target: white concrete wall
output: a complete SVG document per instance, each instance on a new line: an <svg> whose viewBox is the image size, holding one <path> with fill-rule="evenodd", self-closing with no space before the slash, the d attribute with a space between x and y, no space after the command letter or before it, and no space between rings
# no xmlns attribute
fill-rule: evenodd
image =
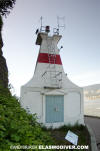
<svg viewBox="0 0 100 151"><path fill-rule="evenodd" d="M36 70L33 77L32 78L29 82L24 85L26 87L44 87L46 81L48 81L48 85L50 82L49 76L47 79L46 75L42 77L42 76L45 71L49 71L47 70L49 65L50 64L42 63L38 63L36 69ZM69 88L67 89L72 88L80 89L79 88L79 87L71 82L68 78L64 72L62 65L56 65L56 71L62 72L62 88Z"/></svg>
<svg viewBox="0 0 100 151"><path fill-rule="evenodd" d="M53 93L53 90L50 94L49 92L45 94L50 95L64 95L64 122L54 123L45 123L45 119L44 122L47 127L51 127L52 126L54 128L61 126L65 124L67 125L69 124L73 125L77 123L79 124L83 124L84 125L83 109L83 103L82 94L82 90L80 91L72 90L68 91L70 90L62 90L62 92L58 91L59 92L55 91ZM45 118L45 107L44 109L44 120ZM44 101L44 107L45 105L45 99Z"/></svg>
<svg viewBox="0 0 100 151"><path fill-rule="evenodd" d="M33 91L37 88L33 88L35 89L30 88L32 89L26 89L27 92L23 93L22 97L22 101L21 103L24 108L28 107L30 111L32 114L36 113L38 117L38 122L43 123L48 127L57 127L61 126L65 124L67 125L69 124L73 125L77 123L82 124L84 124L83 111L83 104L82 89L81 91L74 89L76 90L70 89L71 90L63 89L59 89L53 90L55 89L49 90L50 89L46 90L42 89L40 91L37 87L38 92ZM45 113L46 95L64 95L64 122L56 123L46 123L45 120Z"/></svg>
<svg viewBox="0 0 100 151"><path fill-rule="evenodd" d="M82 98L81 94L82 95L81 93L76 91L76 93L74 90L73 92L69 92L67 93L69 94L65 95L64 108L64 120L66 124L72 124L72 125L76 123L82 124L84 123L83 116L82 118L83 114L83 108L82 110L83 106L83 102Z"/></svg>
<svg viewBox="0 0 100 151"><path fill-rule="evenodd" d="M55 68L53 69L48 69L49 63L37 63L35 73L34 71L34 75L30 81L23 86L22 85L21 92L21 103L24 108L28 107L29 108L31 113L37 113L38 119L39 117L38 121L43 123L47 126L59 127L60 126L64 124L74 124L77 122L81 123L79 124L84 124L83 111L83 95L82 88L79 87L71 82L68 78L64 72L63 67L62 65L56 65L55 63ZM56 123L50 124L45 123L45 95L64 95L64 122L60 123ZM49 83L51 82L49 76L45 77L48 79L44 80L46 79L42 76L45 71L46 71L50 70L62 72L62 87L59 89L45 89L44 86L49 86L48 82ZM46 50L48 54L47 45L47 35L43 34L41 37L45 39L42 41L42 45L40 47L40 52L45 53ZM56 50L56 54L59 54L58 47L57 49L57 44L61 37L56 35L57 36L49 37L52 40L54 40L53 43Z"/></svg>
<svg viewBox="0 0 100 151"><path fill-rule="evenodd" d="M28 108L31 113L34 114L36 113L38 117L38 122L43 122L41 121L42 119L42 94L41 96L40 92L27 92L23 95L23 99L21 103L24 108L27 109Z"/></svg>

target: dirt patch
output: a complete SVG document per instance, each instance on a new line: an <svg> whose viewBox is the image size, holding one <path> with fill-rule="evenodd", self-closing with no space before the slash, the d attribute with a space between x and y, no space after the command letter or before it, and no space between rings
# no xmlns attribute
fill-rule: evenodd
<svg viewBox="0 0 100 151"><path fill-rule="evenodd" d="M64 126L66 127L63 127L59 129L53 129L55 130L52 129L48 130L51 136L55 142L56 145L72 145L69 141L65 140L65 137L68 131L69 130L76 134L77 136L78 134L78 145L88 145L89 147L90 148L86 151L91 151L90 140L90 136L88 131L86 127L82 126L76 127L70 127ZM74 149L76 150L78 149ZM79 148L78 150L79 151Z"/></svg>

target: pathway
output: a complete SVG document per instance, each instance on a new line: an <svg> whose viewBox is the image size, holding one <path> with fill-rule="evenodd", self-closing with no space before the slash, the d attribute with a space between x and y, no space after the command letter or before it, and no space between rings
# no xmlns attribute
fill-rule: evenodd
<svg viewBox="0 0 100 151"><path fill-rule="evenodd" d="M86 116L85 117L85 123L89 125L93 131L95 135L96 139L97 147L98 145L98 150L100 151L100 118L92 117L88 116L90 117Z"/></svg>

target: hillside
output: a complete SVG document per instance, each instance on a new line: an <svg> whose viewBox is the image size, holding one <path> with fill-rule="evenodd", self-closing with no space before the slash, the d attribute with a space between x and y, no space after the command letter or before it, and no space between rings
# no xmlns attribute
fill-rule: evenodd
<svg viewBox="0 0 100 151"><path fill-rule="evenodd" d="M12 146L25 145L40 145L38 144L44 145L53 144L53 140L52 139L48 133L42 130L41 126L36 122L36 116L28 113L29 112L25 110L21 107L19 102L17 98L11 95L7 89L3 88L0 87L0 151L11 151L10 147ZM19 149L19 151L23 150L21 149ZM27 149L30 150L32 149Z"/></svg>
<svg viewBox="0 0 100 151"><path fill-rule="evenodd" d="M94 99L100 99L100 84L93 84L95 85L91 85L83 87L84 92L84 96L88 99L91 100L92 99L96 100Z"/></svg>
<svg viewBox="0 0 100 151"><path fill-rule="evenodd" d="M100 84L94 84L92 85L91 85L83 87L84 90L96 90L100 89Z"/></svg>

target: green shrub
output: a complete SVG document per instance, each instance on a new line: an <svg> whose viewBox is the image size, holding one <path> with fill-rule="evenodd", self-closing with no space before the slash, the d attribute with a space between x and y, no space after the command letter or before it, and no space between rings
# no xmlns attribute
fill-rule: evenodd
<svg viewBox="0 0 100 151"><path fill-rule="evenodd" d="M40 126L36 121L36 116L31 114L27 113L27 111L23 109L20 105L20 104L16 98L16 97L10 95L9 91L6 90L1 88L0 91L0 149L1 149L0 151L10 151L10 146L13 145L48 145L53 144L53 142L51 138L48 133L43 131Z"/></svg>

